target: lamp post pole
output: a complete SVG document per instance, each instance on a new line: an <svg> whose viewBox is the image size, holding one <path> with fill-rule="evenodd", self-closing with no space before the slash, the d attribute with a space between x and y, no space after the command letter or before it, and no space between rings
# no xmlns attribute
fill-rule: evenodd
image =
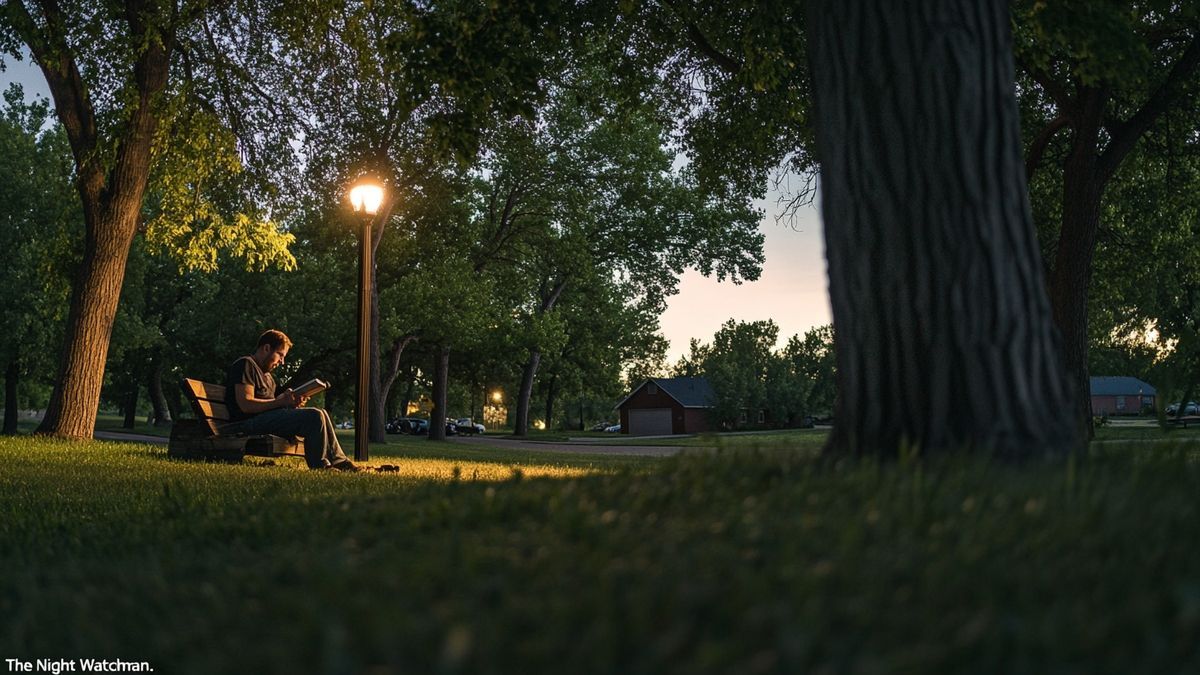
<svg viewBox="0 0 1200 675"><path fill-rule="evenodd" d="M358 368L357 401L355 412L355 461L367 461L369 457L369 404L371 289L373 268L371 252L372 228L373 215L361 214L359 295L358 314L358 341L357 364Z"/></svg>
<svg viewBox="0 0 1200 675"><path fill-rule="evenodd" d="M371 328L371 298L373 267L372 242L372 225L384 197L383 187L369 179L363 179L350 190L349 196L354 213L361 225L358 321L358 340L357 361L358 369L357 402L355 409L355 461L367 461L369 457L369 398Z"/></svg>

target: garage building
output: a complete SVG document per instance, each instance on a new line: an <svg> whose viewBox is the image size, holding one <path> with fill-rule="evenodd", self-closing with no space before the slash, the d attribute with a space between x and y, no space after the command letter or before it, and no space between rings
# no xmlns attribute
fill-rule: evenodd
<svg viewBox="0 0 1200 675"><path fill-rule="evenodd" d="M645 381L616 406L619 411L622 433L640 436L701 433L710 430L708 411L713 407L714 393L705 377L677 377L672 378L654 378Z"/></svg>
<svg viewBox="0 0 1200 675"><path fill-rule="evenodd" d="M1135 377L1121 376L1094 376L1090 378L1091 407L1094 415L1138 415L1145 409L1153 410L1156 405L1156 389L1151 385Z"/></svg>

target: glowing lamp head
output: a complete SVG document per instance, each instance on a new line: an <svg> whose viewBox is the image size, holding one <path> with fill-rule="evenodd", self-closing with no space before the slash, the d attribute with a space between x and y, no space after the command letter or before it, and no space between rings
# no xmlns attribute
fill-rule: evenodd
<svg viewBox="0 0 1200 675"><path fill-rule="evenodd" d="M383 188L377 184L369 182L360 182L350 189L350 200L355 213L365 215L376 215L383 200L384 194Z"/></svg>
<svg viewBox="0 0 1200 675"><path fill-rule="evenodd" d="M496 391L492 393L492 398L494 402L498 403L500 402L502 397L500 391Z"/></svg>

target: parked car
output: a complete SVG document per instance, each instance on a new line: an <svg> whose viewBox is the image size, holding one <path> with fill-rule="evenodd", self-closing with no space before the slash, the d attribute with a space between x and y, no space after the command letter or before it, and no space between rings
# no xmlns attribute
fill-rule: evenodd
<svg viewBox="0 0 1200 675"><path fill-rule="evenodd" d="M336 428L341 429L353 429L354 425L352 421L346 420L336 425Z"/></svg>
<svg viewBox="0 0 1200 675"><path fill-rule="evenodd" d="M1200 406L1195 402L1187 402L1184 406L1183 415L1195 415L1200 414ZM1173 403L1175 404L1168 405L1165 411L1167 415L1174 416L1178 413L1179 407L1179 403Z"/></svg>
<svg viewBox="0 0 1200 675"><path fill-rule="evenodd" d="M428 421L422 418L410 417L403 417L390 420L385 426L387 433L398 434L410 434L415 435L428 433Z"/></svg>
<svg viewBox="0 0 1200 675"><path fill-rule="evenodd" d="M604 431L608 433L621 433L621 425L619 422L618 424L612 425L605 428Z"/></svg>
<svg viewBox="0 0 1200 675"><path fill-rule="evenodd" d="M604 431L613 424L607 421L603 421L596 424L591 427L591 431Z"/></svg>
<svg viewBox="0 0 1200 675"><path fill-rule="evenodd" d="M460 418L454 421L458 433L463 434L483 434L486 430L484 425L479 423L475 423L469 418Z"/></svg>

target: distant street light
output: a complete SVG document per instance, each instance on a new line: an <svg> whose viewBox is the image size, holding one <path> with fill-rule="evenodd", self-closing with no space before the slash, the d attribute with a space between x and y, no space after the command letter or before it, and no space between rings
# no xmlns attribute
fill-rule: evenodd
<svg viewBox="0 0 1200 675"><path fill-rule="evenodd" d="M492 398L495 403L500 403L502 399L502 395L500 391L493 391Z"/></svg>
<svg viewBox="0 0 1200 675"><path fill-rule="evenodd" d="M384 198L384 189L377 183L365 178L359 180L350 190L349 196L353 210L361 223L358 322L358 346L357 361L358 369L357 402L355 413L355 461L365 461L369 459L369 404L371 288L373 268L371 255L372 225Z"/></svg>

